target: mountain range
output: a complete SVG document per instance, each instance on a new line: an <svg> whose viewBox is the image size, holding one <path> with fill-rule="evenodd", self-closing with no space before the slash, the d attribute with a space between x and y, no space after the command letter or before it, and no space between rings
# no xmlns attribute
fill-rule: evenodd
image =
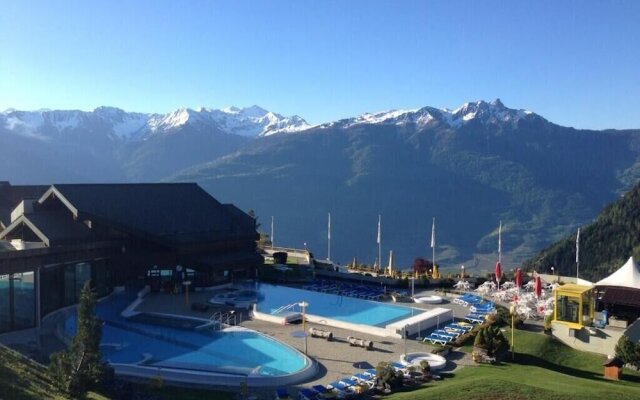
<svg viewBox="0 0 640 400"><path fill-rule="evenodd" d="M320 258L327 255L327 212L332 214L332 260L348 263L355 255L363 262L373 262L377 255L377 216L382 215L382 245L385 261L388 250L394 250L399 264L408 266L415 257L430 257L431 218L436 217L436 262L456 268L464 261L467 268L490 268L496 259L498 223L503 221L503 257L509 269L595 217L601 209L640 180L640 130L581 130L560 126L531 111L511 109L498 100L471 102L453 110L430 107L373 113L312 126L299 116L285 117L258 107L222 109L180 109L168 114L128 113L115 108L101 107L93 111L4 111L0 116L0 179L21 183L185 180L198 182L216 198L256 212L264 230L269 232L271 215L275 222L274 237L276 245L301 247L306 243Z"/></svg>

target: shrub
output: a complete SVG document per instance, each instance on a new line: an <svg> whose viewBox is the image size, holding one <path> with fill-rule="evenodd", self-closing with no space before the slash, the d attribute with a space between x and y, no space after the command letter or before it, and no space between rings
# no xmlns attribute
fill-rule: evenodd
<svg viewBox="0 0 640 400"><path fill-rule="evenodd" d="M434 348L431 353L434 354L439 354L437 355L445 354L449 353L453 348L453 346L449 344L445 344L447 345L438 345L438 347Z"/></svg>
<svg viewBox="0 0 640 400"><path fill-rule="evenodd" d="M615 347L615 354L624 364L628 364L637 368L640 368L640 343L633 343L627 335L623 335L619 340Z"/></svg>
<svg viewBox="0 0 640 400"><path fill-rule="evenodd" d="M149 383L150 388L154 390L159 390L163 388L164 384L163 378L159 375L150 378Z"/></svg>
<svg viewBox="0 0 640 400"><path fill-rule="evenodd" d="M401 387L403 382L403 374L400 372L396 372L391 363L387 362L380 362L376 367L376 375L378 380L382 385L380 386L387 386L391 388Z"/></svg>
<svg viewBox="0 0 640 400"><path fill-rule="evenodd" d="M552 313L549 315L545 316L544 321L544 329L545 333L551 334L552 326L551 324L552 322L555 318L555 308Z"/></svg>
<svg viewBox="0 0 640 400"><path fill-rule="evenodd" d="M500 350L508 348L509 343L497 324L488 324L485 326L481 327L477 334L473 346L485 349L490 357L495 355Z"/></svg>

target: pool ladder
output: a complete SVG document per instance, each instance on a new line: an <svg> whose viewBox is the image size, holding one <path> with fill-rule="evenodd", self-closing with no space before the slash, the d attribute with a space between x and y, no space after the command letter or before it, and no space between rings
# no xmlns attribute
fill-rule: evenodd
<svg viewBox="0 0 640 400"><path fill-rule="evenodd" d="M208 319L213 323L218 325L219 329L226 327L237 325L237 316L235 312L216 312Z"/></svg>
<svg viewBox="0 0 640 400"><path fill-rule="evenodd" d="M292 303L278 308L271 312L272 315L274 315L282 313L282 312L290 310L297 306L299 306L299 303Z"/></svg>

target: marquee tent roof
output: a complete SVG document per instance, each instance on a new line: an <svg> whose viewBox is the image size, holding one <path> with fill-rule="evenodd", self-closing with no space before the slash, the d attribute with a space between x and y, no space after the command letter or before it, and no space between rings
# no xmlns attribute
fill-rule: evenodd
<svg viewBox="0 0 640 400"><path fill-rule="evenodd" d="M633 257L630 257L628 261L614 273L596 283L595 286L623 287L635 289L640 289L640 270Z"/></svg>

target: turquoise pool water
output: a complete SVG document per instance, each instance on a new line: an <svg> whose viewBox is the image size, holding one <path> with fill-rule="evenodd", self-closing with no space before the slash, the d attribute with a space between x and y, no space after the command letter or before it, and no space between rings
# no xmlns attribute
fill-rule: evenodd
<svg viewBox="0 0 640 400"><path fill-rule="evenodd" d="M307 312L309 314L356 324L361 324L382 327L399 320L410 317L424 311L414 308L349 297L282 286L278 286L267 284L259 284L257 288L263 296L257 304L257 311L269 314L283 306L304 301L308 303Z"/></svg>
<svg viewBox="0 0 640 400"><path fill-rule="evenodd" d="M98 304L97 315L105 321L101 348L105 361L112 363L137 364L149 366L244 375L273 376L288 375L304 369L307 365L307 359L294 349L258 332L244 330L219 332L184 329L129 321L119 316L122 305L129 303L118 296ZM70 317L65 324L67 335L75 332L76 317Z"/></svg>

